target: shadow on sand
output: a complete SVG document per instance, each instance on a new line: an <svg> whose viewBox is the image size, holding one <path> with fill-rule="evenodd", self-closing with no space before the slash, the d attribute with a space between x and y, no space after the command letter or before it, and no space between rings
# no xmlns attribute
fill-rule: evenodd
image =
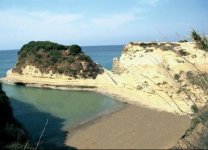
<svg viewBox="0 0 208 150"><path fill-rule="evenodd" d="M48 119L48 123L45 130L43 135L40 141L39 149L62 149L67 150L72 149L76 149L76 148L68 146L65 145L65 140L68 133L68 132L62 129L64 125L64 120L54 116L48 113L39 111L38 109L31 105L20 101L14 98L10 97L10 99L14 114L15 118L23 125L25 129L28 133L33 143L36 145L39 140L41 134L45 125ZM19 109L17 108L21 108L21 110Z"/></svg>

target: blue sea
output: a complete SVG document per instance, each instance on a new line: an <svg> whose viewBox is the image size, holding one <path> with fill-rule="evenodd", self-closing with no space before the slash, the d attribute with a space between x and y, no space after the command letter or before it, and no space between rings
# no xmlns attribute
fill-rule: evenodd
<svg viewBox="0 0 208 150"><path fill-rule="evenodd" d="M29 134L33 142L36 144L39 138L43 128L48 119L48 124L41 140L39 148L55 149L56 148L67 149L71 148L69 146L65 146L64 144L68 132L70 134L71 129L76 126L85 122L96 118L110 112L114 111L123 107L122 103L115 100L106 96L97 93L82 91L67 91L47 89L36 88L32 88L20 86L3 84L3 88L4 90L10 98L11 104L13 111L14 115L18 121L22 124ZM111 69L112 65L112 59L115 57L120 57L123 46L119 45L120 46L90 46L82 47L82 50L94 60L95 62L100 64L107 69ZM0 51L0 78L6 75L7 70L11 69L15 65L17 58L17 54L18 50L10 50L6 51Z"/></svg>
<svg viewBox="0 0 208 150"><path fill-rule="evenodd" d="M82 47L82 51L83 51L94 60L94 62L101 64L104 68L111 70L112 65L112 61L114 57L120 57L123 46L124 45L115 45L111 46L84 46ZM7 50L1 51L0 49L0 77L2 77L6 75L7 70L8 70L13 67L16 63L18 50Z"/></svg>

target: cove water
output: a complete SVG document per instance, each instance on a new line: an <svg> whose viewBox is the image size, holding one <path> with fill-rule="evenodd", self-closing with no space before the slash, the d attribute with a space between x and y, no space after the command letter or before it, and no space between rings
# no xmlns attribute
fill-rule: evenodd
<svg viewBox="0 0 208 150"><path fill-rule="evenodd" d="M68 130L70 135L69 129L92 119L94 119L107 113L114 111L123 107L123 104L108 97L97 93L92 92L80 91L66 91L50 89L33 88L3 84L3 89L7 94L10 97L11 105L13 109L14 115L17 119L25 128L34 143L37 143L43 129L46 124L46 129L41 139L40 148L55 149L67 149L72 148L64 145ZM122 46L89 46L87 47L82 47L83 51L92 58L95 62L100 64L106 68L111 70L112 62L113 57L120 57ZM0 77L5 76L7 70L11 69L15 65L17 57L17 50L11 50L9 51L0 51Z"/></svg>

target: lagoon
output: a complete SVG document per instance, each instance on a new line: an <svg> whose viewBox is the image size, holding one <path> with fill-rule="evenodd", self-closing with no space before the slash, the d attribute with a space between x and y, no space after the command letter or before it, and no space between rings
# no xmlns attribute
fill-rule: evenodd
<svg viewBox="0 0 208 150"><path fill-rule="evenodd" d="M24 126L26 130L29 134L34 143L37 143L45 125L46 125L46 129L41 139L41 143L40 147L54 148L64 148L68 149L70 147L65 147L64 143L66 136L68 130L73 128L83 123L94 119L99 117L103 115L117 110L123 107L124 104L106 96L97 93L84 91L66 91L50 89L32 88L22 86L12 85L3 84L3 89L7 94L10 97L11 105L13 109L14 115L20 123ZM111 68L112 58L120 55L122 46L98 46L94 47L83 47L83 51L88 55L91 56L94 61L98 63L109 69ZM10 51L0 51L0 71L0 77L5 76L7 70L11 69L15 65L17 56L17 50Z"/></svg>

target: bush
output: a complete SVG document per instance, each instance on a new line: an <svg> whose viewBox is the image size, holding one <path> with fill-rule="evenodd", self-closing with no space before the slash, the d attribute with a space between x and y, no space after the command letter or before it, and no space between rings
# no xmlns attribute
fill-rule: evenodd
<svg viewBox="0 0 208 150"><path fill-rule="evenodd" d="M205 90L207 90L208 88L208 84L207 86L208 80L208 74L205 73L201 74L194 74L194 73L190 71L186 73L186 76L188 80L191 84L196 85L200 87Z"/></svg>
<svg viewBox="0 0 208 150"><path fill-rule="evenodd" d="M64 69L62 68L58 68L58 72L59 74L63 74L64 73Z"/></svg>
<svg viewBox="0 0 208 150"><path fill-rule="evenodd" d="M196 41L196 46L200 49L204 50L208 52L208 39L205 35L201 35L198 33L193 29L192 33L191 34L192 39L195 43Z"/></svg>
<svg viewBox="0 0 208 150"><path fill-rule="evenodd" d="M80 53L81 51L81 47L77 45L73 45L69 47L69 49L71 53L71 54L76 55Z"/></svg>
<svg viewBox="0 0 208 150"><path fill-rule="evenodd" d="M181 49L178 51L181 56L187 56L191 54L182 49Z"/></svg>
<svg viewBox="0 0 208 150"><path fill-rule="evenodd" d="M81 53L78 55L78 59L84 61L92 61L91 58L83 53Z"/></svg>
<svg viewBox="0 0 208 150"><path fill-rule="evenodd" d="M189 42L186 40L180 40L177 42L182 43Z"/></svg>
<svg viewBox="0 0 208 150"><path fill-rule="evenodd" d="M198 108L195 104L191 106L191 109L193 113L198 113Z"/></svg>
<svg viewBox="0 0 208 150"><path fill-rule="evenodd" d="M175 80L179 80L180 79L180 75L179 74L175 74L174 77Z"/></svg>
<svg viewBox="0 0 208 150"><path fill-rule="evenodd" d="M70 64L71 63L75 62L75 60L74 56L69 56L67 60Z"/></svg>

